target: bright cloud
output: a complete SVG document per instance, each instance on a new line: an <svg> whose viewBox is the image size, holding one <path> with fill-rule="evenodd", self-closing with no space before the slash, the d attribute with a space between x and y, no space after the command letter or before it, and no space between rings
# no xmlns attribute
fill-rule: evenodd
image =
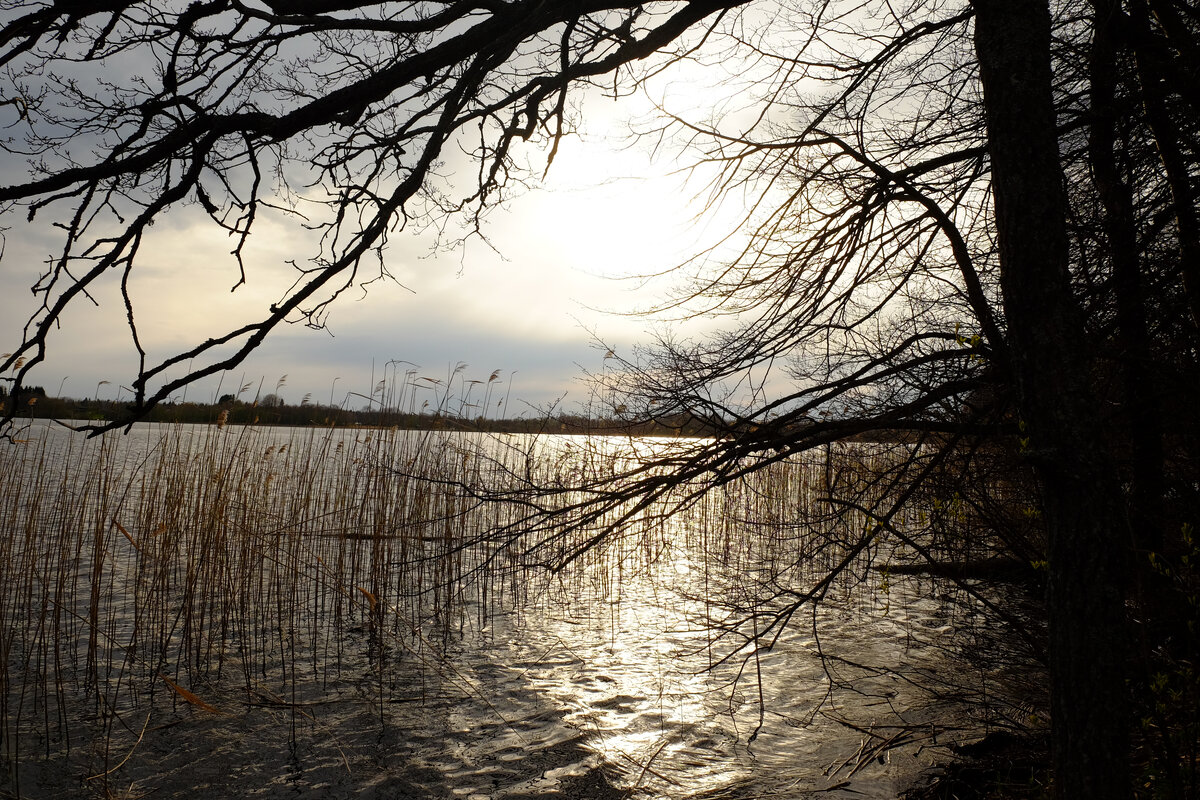
<svg viewBox="0 0 1200 800"><path fill-rule="evenodd" d="M208 399L248 381L272 389L280 375L289 375L284 398L296 403L305 393L322 402L347 390L363 391L388 360L403 359L435 377L459 361L472 365L470 377L484 380L497 368L507 377L515 372L513 397L541 406L567 395L567 404L588 402L587 389L576 381L582 369L597 369L604 354L594 346L593 333L611 346L630 347L648 326L646 320L607 313L644 309L661 300L664 283L647 286L620 278L662 272L710 245L728 219L707 227L696 224L692 190L667 162L627 143L628 118L651 108L646 99L618 104L594 94L584 98L582 134L565 138L543 185L508 201L486 218L485 241L469 238L460 249L433 254L428 236L404 230L392 236L385 265L399 283L375 282L366 294L351 288L335 303L325 332L293 324L276 331L234 375L218 376L188 390L190 399ZM263 210L245 250L246 283L231 293L240 276L230 252L235 242L194 207L183 207L156 225L142 245L130 292L135 305L139 337L151 361L262 317L296 277L291 261L304 265L319 245L293 218ZM32 381L68 395L114 397L125 391L119 383L136 372L136 358L115 279L95 296L100 308L81 305L66 316L47 360L32 376ZM10 342L35 308L28 288L54 245L52 237L11 241L0 269L0 331ZM663 97L695 105L702 100L674 83L663 90Z"/></svg>

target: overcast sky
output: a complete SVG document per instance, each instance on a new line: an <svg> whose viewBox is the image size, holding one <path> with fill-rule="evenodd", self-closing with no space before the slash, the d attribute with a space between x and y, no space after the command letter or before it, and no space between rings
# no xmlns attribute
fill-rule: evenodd
<svg viewBox="0 0 1200 800"><path fill-rule="evenodd" d="M364 294L351 287L332 306L325 331L284 324L234 372L192 385L173 398L207 402L250 385L244 399L277 390L288 403L311 400L361 407L390 362L402 361L419 376L442 379L461 362L463 379L486 380L498 370L496 390L510 394L509 414L532 413L560 400L564 411L580 409L591 399L582 372L603 370L608 346L625 355L652 330L670 327L675 338L691 338L717 323L702 320L684 332L673 322L628 315L662 301L683 276L647 282L621 279L663 271L706 249L735 228L744 209L732 204L695 222L704 178L687 184L667 145L653 158L645 145L629 141L630 125L653 115L658 104L675 114L702 121L719 106L723 122L755 119L762 109L725 107L722 97L739 98L738 86L756 83L744 64L717 53L706 66L685 62L657 74L639 93L615 101L595 87L573 94L578 134L565 139L545 180L490 212L482 238L434 253L432 237L415 225L390 236L384 266L397 282L377 281ZM140 339L150 365L265 315L297 278L293 264L308 265L321 248L298 219L260 207L245 254L247 282L231 293L239 278L232 240L194 203L173 207L156 221L142 242L130 286ZM125 398L139 367L115 273L91 289L95 306L77 297L50 338L47 358L25 380L54 394L75 397ZM28 291L63 244L43 212L37 225L24 225L14 217L0 221L4 250L0 265L0 352L15 350L40 298ZM448 149L442 174L461 187L473 184L476 165ZM4 182L24 181L27 167L12 157L0 164ZM18 126L16 106L0 107L0 126ZM514 154L541 170L546 154L533 151ZM105 79L128 79L141 68L132 62ZM69 214L70 201L59 201L51 211Z"/></svg>
<svg viewBox="0 0 1200 800"><path fill-rule="evenodd" d="M558 401L568 412L588 402L588 388L578 380L583 369L602 370L605 350L595 345L593 334L616 348L629 348L654 323L621 315L661 300L669 281L651 285L619 278L659 271L678 262L717 235L715 227L694 225L690 191L670 163L652 159L644 148L630 146L625 137L628 121L647 112L646 100L618 103L596 96L585 101L582 135L565 141L544 183L492 212L485 232L494 248L477 239L449 252L431 254L431 237L411 230L392 237L385 264L398 283L376 282L365 295L347 292L334 306L325 332L294 325L278 330L235 373L188 388L186 399L206 401L246 384L269 393L286 374L282 397L294 404L310 393L313 401L363 405L365 401L348 393L368 394L390 360L408 361L424 376L443 378L459 361L467 364L462 377L483 380L500 369L497 390L511 388L510 416ZM174 209L143 244L133 289L141 338L152 356L260 316L294 277L288 261L305 262L316 250L295 222L264 214L257 223L248 253L247 284L229 293L238 276L229 239L210 225L197 206ZM136 371L135 355L114 280L94 296L99 307L78 303L52 341L47 360L28 381L65 396L115 398ZM10 350L35 306L29 288L58 242L52 232L26 229L7 232L0 272L0 334ZM678 81L663 91L685 106L703 102Z"/></svg>

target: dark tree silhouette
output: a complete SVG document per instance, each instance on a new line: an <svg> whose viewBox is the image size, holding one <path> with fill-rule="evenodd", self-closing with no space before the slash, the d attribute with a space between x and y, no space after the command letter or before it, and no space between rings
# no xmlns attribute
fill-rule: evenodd
<svg viewBox="0 0 1200 800"><path fill-rule="evenodd" d="M1194 676L1195 635L1163 618L1195 601L1181 564L1197 507L1199 232L1195 186L1200 148L1200 15L1182 0L922 0L841 4L818 0L636 4L590 2L424 3L308 2L257 6L214 0L169 13L141 3L31 5L8 12L0 38L0 63L10 72L8 152L30 157L31 177L0 187L12 225L55 225L62 245L34 290L40 304L0 368L20 382L43 357L58 319L107 273L128 285L147 226L184 203L195 203L232 238L236 264L260 214L279 208L320 231L320 251L298 266L295 286L260 318L152 363L141 348L132 298L124 291L130 334L141 356L130 414L136 418L188 382L235 366L283 321L321 325L328 305L349 287L386 276L386 244L394 230L462 214L471 221L525 177L512 156L517 140L534 139L553 149L570 130L568 90L594 79L627 91L645 74L630 67L651 56L654 70L684 58L726 72L740 107L714 122L662 113L642 131L662 149L678 143L708 178L713 204L744 201L747 211L731 241L679 268L692 280L657 311L725 316L733 323L715 337L674 336L614 361L596 378L621 418L701 425L716 434L585 484L530 485L517 474L509 498L525 503L531 515L503 535L553 561L570 558L646 513L666 513L779 460L869 440L894 450L870 469L829 468L816 548L830 565L804 587L763 584L759 604L728 623L750 648L767 647L799 610L820 600L835 580L885 549L896 561L941 561L950 550L1045 564L1057 796L1128 797L1130 703L1146 703L1147 672L1164 662ZM1161 708L1153 724L1176 797L1195 789L1196 726L1175 732ZM952 494L971 508L973 537L915 513ZM465 149L477 171L468 190L453 194L438 172L454 146ZM92 66L128 58L157 65L153 75L89 81ZM596 525L590 542L563 551L562 526ZM320 187L321 202L301 207L286 200L299 181Z"/></svg>
<svg viewBox="0 0 1200 800"><path fill-rule="evenodd" d="M1131 705L1162 710L1150 675L1165 668L1189 676L1196 638L1180 631L1195 595L1173 591L1193 578L1152 565L1164 553L1186 554L1198 498L1195 490L1197 333L1190 249L1198 149L1194 94L1188 84L1198 19L1182 4L979 2L878 4L867 37L860 6L840 15L838 3L797 3L776 33L732 31L719 58L757 67L754 111L711 122L662 114L643 131L658 144L677 140L712 177L709 197L750 197L745 246L732 258L708 251L686 266L694 280L663 309L725 315L737 323L711 337L667 336L596 374L599 392L637 417L692 417L718 432L715 440L679 446L667 457L583 486L565 508L552 493L533 520L553 553L558 525L603 524L590 546L658 504L686 506L701 494L799 452L819 455L834 442L890 442L892 464L866 483L850 472L829 479L825 504L867 517L830 515L822 541L841 555L806 586L764 590L759 606L731 622L749 651L769 645L802 606L821 600L834 580L884 551L893 569L910 558L954 574L946 559L995 554L1045 568L1056 790L1060 797L1129 796ZM1196 780L1183 753L1196 752L1196 730L1190 721L1142 747L1160 749L1173 796L1186 797ZM976 534L961 526L952 540L934 519L912 524L933 501L952 497L972 505ZM772 41L803 42L801 48L772 50ZM1194 718L1193 693L1179 714ZM903 547L878 548L885 537Z"/></svg>
<svg viewBox="0 0 1200 800"><path fill-rule="evenodd" d="M234 367L283 321L322 326L329 303L350 287L388 276L384 256L389 236L408 225L426 225L449 214L474 215L517 180L511 148L517 140L548 140L553 146L571 127L566 115L568 87L669 49L685 33L690 36L736 2L689 2L648 10L640 4L595 2L429 3L323 2L253 6L230 0L216 0L166 12L149 3L30 4L7 10L0 36L0 60L10 86L0 101L8 110L6 152L29 160L28 179L9 174L0 195L12 218L61 231L61 246L33 290L40 303L25 325L23 339L0 363L18 385L43 358L63 314L110 274L120 281L130 336L139 356L129 419L134 419L190 382ZM242 253L260 215L271 210L321 232L319 251L298 264L295 285L254 320L155 361L142 346L129 280L138 268L139 248L150 224L183 205L195 203L232 239L239 286L247 276ZM439 176L438 169L455 147L466 151L479 169L473 186L456 196ZM297 200L298 185L315 201Z"/></svg>
<svg viewBox="0 0 1200 800"><path fill-rule="evenodd" d="M1009 335L1010 370L1036 450L1035 463L1044 491L1048 533L1051 689L1057 762L1056 791L1060 797L1119 797L1128 792L1127 719L1123 664L1128 635L1124 628L1123 565L1128 559L1129 530L1124 522L1116 472L1105 447L1092 359L1080 306L1071 289L1064 183L1060 167L1052 86L1049 12L1044 3L978 0L975 37L985 101L1002 288Z"/></svg>

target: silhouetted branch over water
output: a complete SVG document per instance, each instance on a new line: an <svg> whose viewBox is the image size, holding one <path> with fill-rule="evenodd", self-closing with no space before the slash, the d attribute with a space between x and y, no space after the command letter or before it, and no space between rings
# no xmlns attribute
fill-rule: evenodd
<svg viewBox="0 0 1200 800"><path fill-rule="evenodd" d="M904 574L907 610L939 619L911 589L939 569L948 583L929 584L980 673L1023 683L1030 707L1001 715L1007 727L1048 734L1056 798L1195 797L1200 791L1200 572L1200 211L1196 183L1200 170L1200 15L1184 0L692 0L688 2L205 2L163 8L159 3L14 3L0 13L4 168L0 196L4 240L49 252L22 327L8 326L0 364L8 436L37 415L74 418L95 435L148 419L201 419L221 455L145 491L146 530L112 516L103 481L79 499L93 514L88 542L57 525L87 580L35 549L63 510L21 521L39 492L15 498L5 546L23 571L0 619L40 623L2 633L8 720L28 720L12 671L52 633L89 690L120 662L140 669L136 698L161 692L167 656L197 667L237 637L248 663L299 665L291 632L311 623L329 653L362 631L382 729L385 664L402 631L424 647L423 603L431 603L446 641L466 616L457 578L504 563L522 567L485 591L518 590L517 575L602 562L637 533L647 554L675 530L739 579L684 591L712 664L757 678L756 721L729 710L749 748L773 729L764 690L776 650L809 646L831 691L861 692L890 705L884 679L926 688L939 683L900 648L853 659L827 648L831 615L868 606L850 590L866 586L883 607ZM543 176L580 115L579 92L648 96L656 111L629 123L632 137L694 179L698 229L723 231L644 279L674 278L673 290L644 299L657 333L634 349L606 345L587 411L516 422L365 398L365 411L277 403L171 404L183 388L236 367L285 322L322 327L332 303L391 275L389 245L412 228L482 237L484 215ZM269 305L189 341L149 342L135 286L151 265L144 248L154 229L187 217L229 242L230 286L241 292L262 265L249 255L267 220L295 234L294 283ZM621 434L566 444L551 436L438 451L455 467L425 475L422 444L386 466L317 446L311 476L285 500L263 493L271 524L242 515L251 467L225 434L233 423L249 438L255 422L293 425ZM27 387L102 289L118 299L134 359L125 403L63 402ZM325 515L388 522L418 483L437 512L416 538L377 535L371 551L306 551L304 531ZM116 546L137 575L122 603L153 595L163 650L119 656L101 621ZM220 552L273 606L265 628L240 594L218 608L196 600L231 583L208 553ZM725 97L697 111L671 106L658 81L708 76ZM993 596L1000 584L944 565L1011 563L1037 599ZM173 560L146 508L170 498L194 562ZM329 464L371 479L349 497L317 491ZM71 692L38 673L38 714ZM996 710L968 687L940 688L936 698L969 697L993 719ZM81 580L94 591L69 606L48 598ZM882 757L891 735L848 719ZM1001 645L957 616L1005 623ZM384 602L399 569L412 607ZM464 537L458 523L479 508L493 514ZM788 723L848 727L813 710ZM193 491L213 501L196 517L184 501ZM652 778L666 743L637 766ZM835 759L830 775L872 761ZM690 576L689 555L668 563Z"/></svg>

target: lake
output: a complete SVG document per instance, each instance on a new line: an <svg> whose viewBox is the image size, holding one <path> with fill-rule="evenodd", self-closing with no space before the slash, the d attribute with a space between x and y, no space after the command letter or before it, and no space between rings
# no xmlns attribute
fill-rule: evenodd
<svg viewBox="0 0 1200 800"><path fill-rule="evenodd" d="M892 547L881 539L825 588L819 604L796 602L813 581L852 551L862 521L824 507L821 478L830 465L794 456L737 481L662 498L661 507L615 508L581 528L530 525L529 509L571 506L583 493L532 492L531 486L569 488L655 455L698 446L697 440L495 435L438 432L136 425L129 434L87 440L60 427L36 422L0 448L5 539L0 544L0 636L5 792L22 796L209 797L684 798L890 798L961 744L1029 716L1023 698L1040 675L1015 659L969 657L1006 650L986 605L1018 603L1011 587L947 582L868 569ZM841 467L887 457L864 445L832 454Z"/></svg>

